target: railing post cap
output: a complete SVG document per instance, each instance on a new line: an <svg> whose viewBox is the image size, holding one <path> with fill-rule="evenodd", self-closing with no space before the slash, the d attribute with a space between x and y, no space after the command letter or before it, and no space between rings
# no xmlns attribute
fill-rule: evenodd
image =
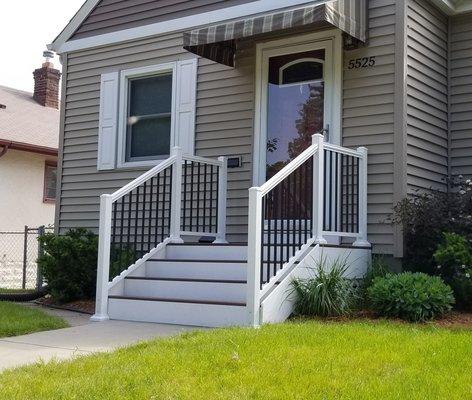
<svg viewBox="0 0 472 400"><path fill-rule="evenodd" d="M182 152L182 151L181 147L177 146L173 146L175 147L172 147L171 152L171 156L176 155L177 155Z"/></svg>
<svg viewBox="0 0 472 400"><path fill-rule="evenodd" d="M367 147L363 146L359 147L357 147L357 151L363 153L367 153L368 151Z"/></svg>
<svg viewBox="0 0 472 400"><path fill-rule="evenodd" d="M314 144L321 143L319 142L324 142L324 135L323 135L320 133L315 133L315 134L311 136L311 142Z"/></svg>

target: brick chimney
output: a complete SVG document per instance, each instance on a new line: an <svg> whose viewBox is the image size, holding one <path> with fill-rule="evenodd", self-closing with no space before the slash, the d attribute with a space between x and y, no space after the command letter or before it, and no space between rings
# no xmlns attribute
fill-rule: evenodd
<svg viewBox="0 0 472 400"><path fill-rule="evenodd" d="M34 100L43 106L58 109L59 107L59 85L61 74L59 70L55 69L53 64L49 59L54 55L49 52L45 52L46 61L43 63L41 68L37 69L33 72L35 84L34 87L34 92L33 96Z"/></svg>

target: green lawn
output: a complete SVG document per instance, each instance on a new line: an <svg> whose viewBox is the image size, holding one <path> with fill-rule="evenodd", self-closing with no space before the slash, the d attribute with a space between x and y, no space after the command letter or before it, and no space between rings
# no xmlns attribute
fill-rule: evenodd
<svg viewBox="0 0 472 400"><path fill-rule="evenodd" d="M60 318L48 315L42 311L9 302L0 302L0 337L10 337L40 331L63 328L68 326L64 320Z"/></svg>
<svg viewBox="0 0 472 400"><path fill-rule="evenodd" d="M470 399L472 391L472 331L439 329L434 327L380 322L325 323L321 322L303 322L263 327L259 330L245 329L216 330L187 334L179 337L142 344L110 354L97 355L63 363L32 366L6 372L0 376L0 399L101 399L193 399L402 399Z"/></svg>

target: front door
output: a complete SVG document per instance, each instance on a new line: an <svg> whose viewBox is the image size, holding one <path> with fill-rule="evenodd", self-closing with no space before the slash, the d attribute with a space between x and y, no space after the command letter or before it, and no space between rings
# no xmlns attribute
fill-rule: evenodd
<svg viewBox="0 0 472 400"><path fill-rule="evenodd" d="M339 145L339 131L332 132L335 103L340 101L335 89L335 67L333 61L336 38L321 38L317 40L312 36L287 39L261 44L258 49L258 63L257 67L258 79L256 98L256 125L255 184L259 185L268 180L310 146L313 134L323 132L326 140Z"/></svg>

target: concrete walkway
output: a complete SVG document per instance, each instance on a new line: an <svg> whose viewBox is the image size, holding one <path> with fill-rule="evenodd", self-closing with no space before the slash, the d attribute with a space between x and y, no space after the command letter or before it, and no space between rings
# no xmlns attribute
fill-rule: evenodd
<svg viewBox="0 0 472 400"><path fill-rule="evenodd" d="M160 324L140 323L120 321L109 321L98 323L90 322L89 315L60 310L54 310L41 307L42 310L54 315L60 316L69 322L70 328L36 333L9 338L0 339L0 371L9 368L16 367L42 361L70 359L75 356L110 351L142 341L160 337L167 337L183 332L202 328Z"/></svg>

